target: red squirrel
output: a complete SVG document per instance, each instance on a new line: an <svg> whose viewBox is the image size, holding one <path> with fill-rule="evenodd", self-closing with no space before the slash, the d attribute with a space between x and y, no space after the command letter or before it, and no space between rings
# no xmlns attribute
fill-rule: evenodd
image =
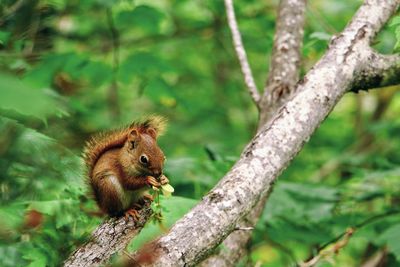
<svg viewBox="0 0 400 267"><path fill-rule="evenodd" d="M157 142L158 136L163 133L166 124L164 118L157 116L153 116L141 121L134 122L127 127L93 136L86 144L84 151L84 157L87 170L88 182L92 190L95 199L100 209L105 213L111 216L119 216L125 213L126 216L131 215L134 219L138 219L138 214L135 208L139 203L145 199L152 200L152 196L146 193L150 186L159 187L169 182L167 178L163 173L163 168L165 157Z"/></svg>

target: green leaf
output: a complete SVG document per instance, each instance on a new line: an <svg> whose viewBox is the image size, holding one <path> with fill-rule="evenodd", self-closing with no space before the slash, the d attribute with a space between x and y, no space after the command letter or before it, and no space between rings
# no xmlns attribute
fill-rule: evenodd
<svg viewBox="0 0 400 267"><path fill-rule="evenodd" d="M31 248L25 252L23 256L24 259L29 260L31 261L28 267L45 267L46 265L47 260L46 255L43 254L39 249L35 248Z"/></svg>
<svg viewBox="0 0 400 267"><path fill-rule="evenodd" d="M0 31L0 44L6 46L8 42L11 35L11 33L9 32L4 31Z"/></svg>
<svg viewBox="0 0 400 267"><path fill-rule="evenodd" d="M400 50L400 26L398 26L395 30L396 42L394 47L394 51L397 52L399 52Z"/></svg>
<svg viewBox="0 0 400 267"><path fill-rule="evenodd" d="M32 87L26 83L10 75L0 73L0 108L7 110L13 110L24 115L34 116L43 120L48 117L60 114L61 110L57 106L55 99L48 90L40 90Z"/></svg>
<svg viewBox="0 0 400 267"><path fill-rule="evenodd" d="M50 216L54 215L61 210L65 206L75 205L79 203L79 200L65 199L63 200L59 200L39 201L33 201L29 206L30 209L33 209Z"/></svg>
<svg viewBox="0 0 400 267"><path fill-rule="evenodd" d="M0 225L5 226L7 226L11 228L15 228L22 223L23 218L22 217L23 212L25 207L25 205L20 203L13 203L13 204L6 206L1 206L0 209Z"/></svg>
<svg viewBox="0 0 400 267"><path fill-rule="evenodd" d="M150 53L144 52L140 52L129 56L125 61L121 64L119 72L119 79L123 82L127 83L131 81L132 77L135 75L143 75L147 76L150 75L159 76L163 72L168 70L169 68L162 58L156 56Z"/></svg>
<svg viewBox="0 0 400 267"><path fill-rule="evenodd" d="M314 32L309 36L311 40L312 39L316 39L318 40L329 41L331 39L331 35L324 32Z"/></svg>
<svg viewBox="0 0 400 267"><path fill-rule="evenodd" d="M386 243L390 252L396 257L397 261L399 261L400 263L400 224L396 224L387 229L379 238L380 238L380 240Z"/></svg>
<svg viewBox="0 0 400 267"><path fill-rule="evenodd" d="M109 7L110 8L114 5L115 5L122 0L95 0L93 1L105 7Z"/></svg>
<svg viewBox="0 0 400 267"><path fill-rule="evenodd" d="M160 196L160 203L163 210L163 222L162 226L154 223L147 223L146 225L139 235L132 241L128 247L130 251L136 250L142 246L146 243L154 239L164 233L166 229L170 227L179 219L185 214L192 208L194 207L197 201L192 199L174 196L167 198Z"/></svg>
<svg viewBox="0 0 400 267"><path fill-rule="evenodd" d="M135 28L143 31L147 33L158 32L161 21L164 19L164 14L158 10L152 7L144 5L139 5L134 10L130 11L124 11L120 12L116 18L116 22L119 27L124 28L130 28L134 27Z"/></svg>
<svg viewBox="0 0 400 267"><path fill-rule="evenodd" d="M99 86L105 83L110 81L112 77L112 68L108 65L104 63L100 62L92 61L88 61L84 66L79 69L79 75L86 79L94 86Z"/></svg>
<svg viewBox="0 0 400 267"><path fill-rule="evenodd" d="M176 106L177 102L177 101L174 96L174 93L171 86L163 79L161 78L153 78L155 79L150 80L145 88L145 95L150 97L150 98L155 100L158 102L162 105L168 107L172 107Z"/></svg>
<svg viewBox="0 0 400 267"><path fill-rule="evenodd" d="M166 185L162 185L161 188L163 195L167 198L171 197L172 193L174 192L174 188L169 184L164 184Z"/></svg>
<svg viewBox="0 0 400 267"><path fill-rule="evenodd" d="M276 186L266 206L264 214L264 220L270 222L279 221L283 217L294 222L301 221L305 224L312 222L316 223L331 217L333 209L338 198L338 190L331 187L311 184L299 183L279 182Z"/></svg>
<svg viewBox="0 0 400 267"><path fill-rule="evenodd" d="M393 18L389 24L390 27L392 27L400 24L400 16L397 16Z"/></svg>

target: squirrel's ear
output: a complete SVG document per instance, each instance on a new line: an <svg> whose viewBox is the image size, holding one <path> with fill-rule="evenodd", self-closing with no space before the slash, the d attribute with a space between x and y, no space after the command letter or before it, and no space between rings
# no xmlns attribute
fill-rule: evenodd
<svg viewBox="0 0 400 267"><path fill-rule="evenodd" d="M157 137L157 133L155 129L153 128L148 128L146 131L146 133L150 135L153 139L156 139Z"/></svg>
<svg viewBox="0 0 400 267"><path fill-rule="evenodd" d="M133 129L133 131L132 129L128 136L128 140L130 141L134 141L138 139L140 135L137 129Z"/></svg>

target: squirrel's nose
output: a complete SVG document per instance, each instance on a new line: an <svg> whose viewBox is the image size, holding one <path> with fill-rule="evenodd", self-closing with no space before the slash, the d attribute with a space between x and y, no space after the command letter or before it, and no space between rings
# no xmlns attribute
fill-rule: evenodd
<svg viewBox="0 0 400 267"><path fill-rule="evenodd" d="M162 173L163 172L159 169L154 169L153 172L153 176L156 178L160 177Z"/></svg>

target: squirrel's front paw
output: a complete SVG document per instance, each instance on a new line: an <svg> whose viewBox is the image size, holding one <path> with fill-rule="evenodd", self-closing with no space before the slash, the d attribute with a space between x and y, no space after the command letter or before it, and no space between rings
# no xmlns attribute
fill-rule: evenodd
<svg viewBox="0 0 400 267"><path fill-rule="evenodd" d="M161 185L164 185L169 183L169 179L163 174L162 176L161 174L160 181Z"/></svg>
<svg viewBox="0 0 400 267"><path fill-rule="evenodd" d="M146 176L146 183L150 186L159 187L162 185L152 176Z"/></svg>
<svg viewBox="0 0 400 267"><path fill-rule="evenodd" d="M132 217L134 221L138 221L140 218L140 216L138 210L137 210L133 208L130 209L125 212L125 220L128 221L129 221L129 217Z"/></svg>

